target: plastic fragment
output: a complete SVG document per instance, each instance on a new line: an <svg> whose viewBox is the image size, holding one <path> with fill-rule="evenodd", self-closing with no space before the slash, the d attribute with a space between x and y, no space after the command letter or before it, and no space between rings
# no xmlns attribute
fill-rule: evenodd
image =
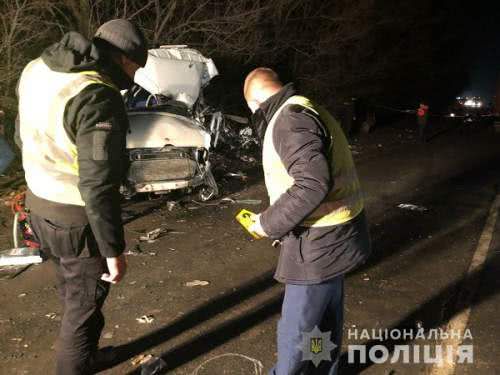
<svg viewBox="0 0 500 375"><path fill-rule="evenodd" d="M210 282L202 280L193 280L195 281L188 282L187 281L185 285L188 287L205 286L206 286L210 284Z"/></svg>
<svg viewBox="0 0 500 375"><path fill-rule="evenodd" d="M230 177L239 178L243 180L245 180L247 179L247 175L242 172L232 173L234 172L229 172L225 174L226 177Z"/></svg>
<svg viewBox="0 0 500 375"><path fill-rule="evenodd" d="M35 264L43 262L43 259L40 255L39 249L32 248L26 247L20 247L2 251L0 251L0 266L5 266L24 265Z"/></svg>
<svg viewBox="0 0 500 375"><path fill-rule="evenodd" d="M220 202L223 203L239 204L254 205L260 205L262 202L262 200L252 199L235 199L228 197L224 197L226 198L222 198Z"/></svg>
<svg viewBox="0 0 500 375"><path fill-rule="evenodd" d="M151 324L155 319L153 315L144 315L135 319L141 324Z"/></svg>
<svg viewBox="0 0 500 375"><path fill-rule="evenodd" d="M167 232L167 228L157 228L155 229L150 231L139 237L139 240L144 242L145 241L149 243L153 243L157 239L163 234Z"/></svg>
<svg viewBox="0 0 500 375"><path fill-rule="evenodd" d="M146 355L145 354L141 354L136 356L131 359L131 364L134 366L140 365L147 362L148 361L154 357L150 354Z"/></svg>
<svg viewBox="0 0 500 375"><path fill-rule="evenodd" d="M397 207L403 209L414 211L423 212L427 211L429 210L425 207L407 203L402 203L397 206Z"/></svg>

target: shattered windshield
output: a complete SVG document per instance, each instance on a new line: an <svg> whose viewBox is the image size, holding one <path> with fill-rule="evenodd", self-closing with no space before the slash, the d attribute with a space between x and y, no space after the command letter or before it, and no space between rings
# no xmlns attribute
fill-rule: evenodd
<svg viewBox="0 0 500 375"><path fill-rule="evenodd" d="M124 99L128 111L163 111L186 117L190 117L191 113L190 108L183 102L161 94L154 95L138 85L134 85L125 95Z"/></svg>

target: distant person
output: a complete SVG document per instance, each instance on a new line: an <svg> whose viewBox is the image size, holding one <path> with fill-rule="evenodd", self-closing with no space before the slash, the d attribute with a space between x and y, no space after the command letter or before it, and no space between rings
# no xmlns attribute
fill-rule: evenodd
<svg viewBox="0 0 500 375"><path fill-rule="evenodd" d="M419 107L417 110L417 119L418 131L418 135L420 142L425 143L427 139L428 127L429 106L427 104L421 103L420 103Z"/></svg>
<svg viewBox="0 0 500 375"><path fill-rule="evenodd" d="M117 19L106 23L98 29L92 41L75 32L67 33L61 41L47 48L40 57L32 61L24 68L19 83L19 130L25 176L27 182L26 207L30 213L30 223L42 250L54 260L58 289L64 308L57 346L56 375L93 374L100 365L99 358L103 358L103 352L98 352L98 343L104 324L104 317L101 310L109 291L109 284L119 282L124 276L126 269L124 232L122 223L119 188L126 171L125 139L129 124L120 90L130 88L137 68L145 65L148 56L146 41L140 29L127 20Z"/></svg>
<svg viewBox="0 0 500 375"><path fill-rule="evenodd" d="M3 120L5 115L3 111L0 110L0 177L7 169L14 158L14 155L10 147L5 138L5 132Z"/></svg>
<svg viewBox="0 0 500 375"><path fill-rule="evenodd" d="M253 121L257 128L266 130L263 134L263 166L266 186L270 199L270 206L257 217L250 230L262 236L281 241L281 250L275 277L280 282L285 283L285 295L277 334L278 360L270 374L277 375L300 374L337 374L338 363L342 337L344 292L344 275L365 261L370 251L370 241L364 210L364 203L360 185L347 140L338 122L323 108L304 97L297 94L292 84L283 85L275 72L267 68L258 68L247 75L244 86L244 96L253 116ZM304 360L313 354L309 346L304 347L303 341L316 326L323 332L331 332L331 340L336 347L330 352L332 361L321 361L317 369L312 361Z"/></svg>
<svg viewBox="0 0 500 375"><path fill-rule="evenodd" d="M351 137L353 130L354 124L356 120L356 98L349 98L343 102L343 112L342 116L341 127L347 138Z"/></svg>

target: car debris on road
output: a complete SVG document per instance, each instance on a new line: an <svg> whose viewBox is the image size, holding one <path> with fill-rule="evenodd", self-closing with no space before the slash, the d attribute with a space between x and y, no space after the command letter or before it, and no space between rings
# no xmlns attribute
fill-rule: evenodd
<svg viewBox="0 0 500 375"><path fill-rule="evenodd" d="M124 252L125 255L134 256L138 256L145 255L141 248L139 243L138 243L134 245L133 248Z"/></svg>
<svg viewBox="0 0 500 375"><path fill-rule="evenodd" d="M257 205L258 205L262 204L262 200L254 199L235 199L228 197L221 199L221 202L235 204Z"/></svg>
<svg viewBox="0 0 500 375"><path fill-rule="evenodd" d="M17 266L35 264L43 262L43 258L41 257L39 249L24 247L19 247L0 252L0 266Z"/></svg>
<svg viewBox="0 0 500 375"><path fill-rule="evenodd" d="M164 234L168 232L168 228L161 227L150 231L139 237L139 241L151 243L153 243Z"/></svg>
<svg viewBox="0 0 500 375"><path fill-rule="evenodd" d="M57 316L57 314L53 312L45 314L45 318L46 317L51 320L56 320Z"/></svg>
<svg viewBox="0 0 500 375"><path fill-rule="evenodd" d="M142 365L142 364L147 362L154 357L150 354L144 355L146 354L141 354L136 356L131 359L131 363L133 366Z"/></svg>
<svg viewBox="0 0 500 375"><path fill-rule="evenodd" d="M193 280L195 281L188 282L187 281L185 285L188 287L204 286L208 286L210 283L209 281L199 280Z"/></svg>
<svg viewBox="0 0 500 375"><path fill-rule="evenodd" d="M236 172L238 173L231 172L229 172L225 174L226 177L230 177L239 178L243 180L246 180L248 178L247 175L242 172Z"/></svg>
<svg viewBox="0 0 500 375"><path fill-rule="evenodd" d="M152 315L144 315L135 319L141 324L152 324L155 319L156 318Z"/></svg>
<svg viewBox="0 0 500 375"><path fill-rule="evenodd" d="M140 361L141 369L141 375L158 375L164 372L167 367L167 364L162 358L151 355L147 355L144 359Z"/></svg>
<svg viewBox="0 0 500 375"><path fill-rule="evenodd" d="M216 202L199 202L195 200L191 202L197 204L195 205L204 206L216 206L224 204L233 204L254 205L258 205L262 204L262 200L254 199L236 199L229 197L225 197ZM189 208L187 209L197 209L195 208L187 207Z"/></svg>
<svg viewBox="0 0 500 375"><path fill-rule="evenodd" d="M397 206L397 207L403 209L414 211L423 212L428 211L428 208L421 206L416 205L407 203L402 203Z"/></svg>

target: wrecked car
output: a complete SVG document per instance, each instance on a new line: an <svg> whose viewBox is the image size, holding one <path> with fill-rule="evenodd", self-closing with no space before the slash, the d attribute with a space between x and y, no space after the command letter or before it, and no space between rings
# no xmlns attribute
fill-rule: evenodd
<svg viewBox="0 0 500 375"><path fill-rule="evenodd" d="M201 200L208 200L218 195L218 187L211 170L210 155L211 149L215 147L222 120L222 114L214 110L205 103L203 96L203 90L218 73L215 65L211 59L205 57L197 50L183 46L164 46L157 49L150 50L146 66L138 70L135 76L135 86L124 94L130 125L126 145L130 164L126 181L122 187L122 192L127 198L139 193L165 194L178 190L197 191Z"/></svg>

